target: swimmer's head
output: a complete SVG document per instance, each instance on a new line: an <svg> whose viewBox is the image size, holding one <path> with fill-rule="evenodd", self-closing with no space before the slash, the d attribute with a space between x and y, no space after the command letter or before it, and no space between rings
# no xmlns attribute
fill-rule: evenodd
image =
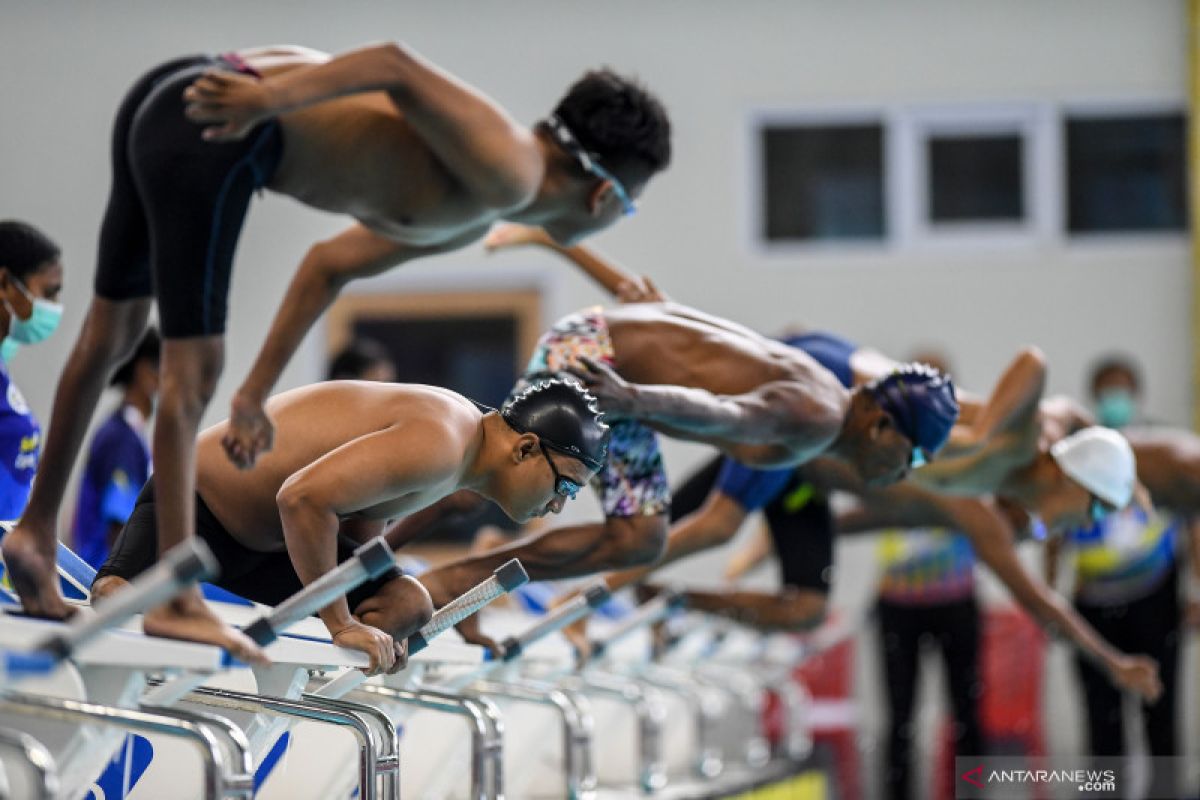
<svg viewBox="0 0 1200 800"><path fill-rule="evenodd" d="M892 373L865 386L855 393L845 431L851 443L851 457L864 480L871 485L886 485L903 479L910 469L920 466L944 445L960 412L953 384L948 376L924 364L907 364L896 369Z"/></svg>
<svg viewBox="0 0 1200 800"><path fill-rule="evenodd" d="M1059 531L1087 527L1128 506L1133 499L1137 482L1136 457L1127 440L1120 434L1108 428L1092 425L1057 441L1050 449L1050 456L1063 478L1058 481L1056 491L1046 494L1037 510L1051 530Z"/></svg>
<svg viewBox="0 0 1200 800"><path fill-rule="evenodd" d="M550 116L536 128L557 154L577 191L564 191L560 210L541 225L557 243L568 246L634 212L637 200L652 176L666 168L670 160L670 123L665 109L659 100L643 86L608 69L590 71L569 88Z"/></svg>
<svg viewBox="0 0 1200 800"><path fill-rule="evenodd" d="M595 397L574 380L554 379L534 383L509 400L500 411L500 416L517 436L511 446L512 468L500 479L494 500L516 521L561 511L567 500L573 498L606 463L611 432L600 411Z"/></svg>

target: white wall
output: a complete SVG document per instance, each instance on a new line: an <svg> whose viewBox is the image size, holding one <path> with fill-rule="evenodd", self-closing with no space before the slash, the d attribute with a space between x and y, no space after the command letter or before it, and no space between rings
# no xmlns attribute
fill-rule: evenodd
<svg viewBox="0 0 1200 800"><path fill-rule="evenodd" d="M93 250L108 183L108 128L120 95L139 72L175 54L290 41L335 51L371 40L398 38L499 99L520 119L532 121L545 113L569 81L588 66L607 64L638 73L665 99L676 129L674 165L648 189L641 214L596 241L604 250L654 277L680 300L770 331L794 320L827 327L900 356L923 344L945 343L963 385L985 388L1017 345L1036 342L1049 354L1052 390L1078 392L1086 365L1097 352L1116 346L1137 354L1146 364L1149 409L1157 418L1186 424L1190 400L1190 278L1185 243L1068 248L1055 241L1015 248L766 259L747 248L745 119L753 109L867 107L924 104L1149 99L1184 103L1186 86L1184 3L1077 0L972 3L930 0L835 3L780 0L753 2L609 0L601 5L515 0L506 3L324 2L7 2L0 6L0 216L24 217L43 226L64 244L68 271L67 316L60 335L17 360L13 371L36 411L46 418L56 377L89 297ZM311 242L338 229L343 221L270 197L253 207L235 272L226 374L208 420L223 417L230 393L247 369L293 267ZM592 288L543 255L513 252L487 262L476 248L382 278L373 285L462 282L483 272L502 282L511 270L546 281L549 317L600 299ZM870 546L850 545L841 555L839 598L862 604L871 585ZM285 374L281 389L318 378L323 354L319 330ZM698 457L700 449L669 446L673 469Z"/></svg>

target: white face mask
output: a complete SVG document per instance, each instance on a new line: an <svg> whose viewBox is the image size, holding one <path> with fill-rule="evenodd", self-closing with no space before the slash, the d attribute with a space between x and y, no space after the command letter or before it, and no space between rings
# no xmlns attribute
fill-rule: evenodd
<svg viewBox="0 0 1200 800"><path fill-rule="evenodd" d="M57 328L63 315L63 304L32 296L20 280L13 278L14 283L32 304L32 313L28 319L21 319L9 303L4 301L10 317L8 338L19 344L36 344L48 338Z"/></svg>

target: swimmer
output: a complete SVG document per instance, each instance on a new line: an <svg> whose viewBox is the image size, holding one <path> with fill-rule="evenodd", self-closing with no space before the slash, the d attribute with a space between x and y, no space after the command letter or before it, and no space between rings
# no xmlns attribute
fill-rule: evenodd
<svg viewBox="0 0 1200 800"><path fill-rule="evenodd" d="M482 409L458 394L436 387L351 381L322 383L280 394L268 406L287 437L248 474L240 471L226 460L219 444L229 425L225 421L201 433L197 445L196 529L217 557L221 570L218 585L256 601L276 605L327 572L357 546L381 535L388 519L404 515L464 489L496 502L511 518L522 521L556 512L593 476L603 462L609 434L592 398L574 381L545 381L528 387L499 410ZM429 597L417 582L396 572L322 608L319 614L336 644L368 653L372 670L395 668L404 639L429 619ZM93 585L96 596L111 594L154 563L157 557L156 478L151 478Z"/></svg>
<svg viewBox="0 0 1200 800"><path fill-rule="evenodd" d="M68 615L52 569L57 519L71 470L106 380L137 344L155 302L163 335L162 390L154 441L161 553L193 533L194 444L199 423L222 371L227 300L234 250L253 192L266 188L321 210L346 214L356 221L342 233L312 247L300 265L254 368L235 396L224 447L238 466L247 467L272 444L271 426L262 404L304 335L346 283L422 257L455 250L483 237L492 221L505 218L541 225L566 243L603 229L631 212L650 179L670 162L669 123L661 103L642 87L608 70L590 71L572 86L550 114L531 128L518 123L489 98L401 45L381 43L334 56L290 46L173 59L138 78L117 111L112 138L113 182L100 237L95 292L78 339L59 380L39 474L26 512L2 549L27 612L58 619ZM146 632L224 645L245 653L250 645L208 611L196 588L146 615Z"/></svg>

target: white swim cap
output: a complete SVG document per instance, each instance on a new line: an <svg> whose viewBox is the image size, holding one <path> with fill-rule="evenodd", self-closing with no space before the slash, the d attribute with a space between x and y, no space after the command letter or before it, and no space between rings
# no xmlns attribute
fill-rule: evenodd
<svg viewBox="0 0 1200 800"><path fill-rule="evenodd" d="M1104 502L1118 509L1126 507L1132 498L1136 481L1136 459L1128 441L1120 434L1108 428L1093 426L1079 431L1055 443L1049 452L1066 475Z"/></svg>

